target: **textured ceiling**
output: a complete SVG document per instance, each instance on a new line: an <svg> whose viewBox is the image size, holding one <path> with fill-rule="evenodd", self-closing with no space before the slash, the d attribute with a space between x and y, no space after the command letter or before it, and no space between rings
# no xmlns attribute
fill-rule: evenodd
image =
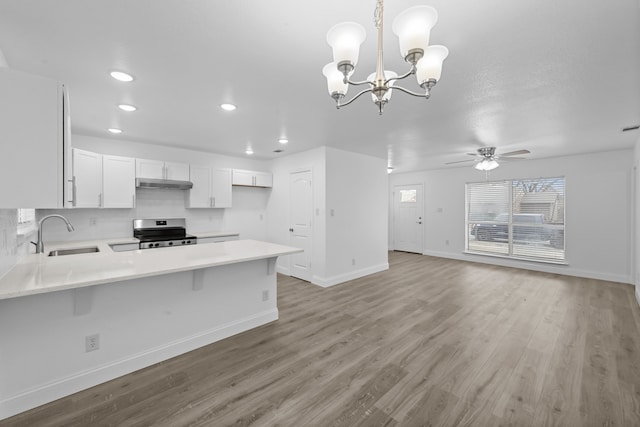
<svg viewBox="0 0 640 427"><path fill-rule="evenodd" d="M71 89L73 132L80 134L153 143L241 156L249 143L258 158L268 159L325 145L389 159L397 171L446 167L443 163L468 158L463 154L484 146L498 146L498 152L530 149L530 159L629 148L640 138L638 131L621 133L623 127L640 124L640 4L637 0L595 1L473 0L445 1L387 0L385 7L385 68L401 73L406 70L390 27L395 14L414 4L429 4L439 11L439 22L431 32L431 43L448 46L450 54L444 65L442 78L427 102L396 91L381 117L368 96L338 111L327 93L322 67L331 60L331 51L325 40L326 32L335 23L350 20L362 23L368 31L354 78L360 81L375 69L376 35L372 16L375 2L332 0L319 1L199 0L0 0L0 47L10 67L64 81ZM131 72L137 79L126 85L107 76L112 68ZM115 108L118 103L134 103L140 110L129 114ZM273 153L281 136L291 140L282 154ZM231 114L218 108L221 102L234 102L239 108ZM108 127L121 127L125 133L115 137L105 132ZM402 86L417 90L413 79L407 79Z"/></svg>

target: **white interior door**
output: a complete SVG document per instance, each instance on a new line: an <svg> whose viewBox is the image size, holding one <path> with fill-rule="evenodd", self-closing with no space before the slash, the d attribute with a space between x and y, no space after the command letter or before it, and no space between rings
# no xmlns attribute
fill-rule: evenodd
<svg viewBox="0 0 640 427"><path fill-rule="evenodd" d="M290 187L291 197L290 210L291 225L289 229L291 246L303 249L303 253L294 254L290 256L290 271L292 276L311 282L312 273L311 268L312 228L313 205L311 179L311 171L307 171L295 172L290 174Z"/></svg>
<svg viewBox="0 0 640 427"><path fill-rule="evenodd" d="M423 253L424 220L423 187L421 183L414 185L407 185L395 186L393 195L394 199L394 250L419 253Z"/></svg>

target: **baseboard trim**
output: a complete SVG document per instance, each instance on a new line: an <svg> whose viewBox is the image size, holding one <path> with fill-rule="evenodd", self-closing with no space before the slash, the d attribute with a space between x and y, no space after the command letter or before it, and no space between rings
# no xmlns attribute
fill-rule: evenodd
<svg viewBox="0 0 640 427"><path fill-rule="evenodd" d="M487 264L544 272L549 273L594 279L629 284L633 283L630 276L590 271L571 268L570 265L548 264L537 262L531 262L479 255L469 254L464 253L458 254L445 252L427 251L422 253L424 255Z"/></svg>
<svg viewBox="0 0 640 427"><path fill-rule="evenodd" d="M278 319L278 309L276 308L264 312L213 328L208 330L119 360L51 382L4 400L0 401L0 420L4 419L36 407L141 369L221 340L253 328L269 323Z"/></svg>
<svg viewBox="0 0 640 427"><path fill-rule="evenodd" d="M382 271L389 270L389 263L385 263L357 270L342 274L326 278L313 275L311 283L323 287L328 287L373 274Z"/></svg>
<svg viewBox="0 0 640 427"><path fill-rule="evenodd" d="M290 269L287 267L279 265L276 265L276 272L285 275L290 276Z"/></svg>

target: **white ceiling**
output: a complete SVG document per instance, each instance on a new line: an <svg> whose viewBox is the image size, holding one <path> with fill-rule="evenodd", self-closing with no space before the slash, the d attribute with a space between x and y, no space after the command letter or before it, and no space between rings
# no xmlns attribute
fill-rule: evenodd
<svg viewBox="0 0 640 427"><path fill-rule="evenodd" d="M354 79L361 80L375 70L376 35L372 17L375 1L225 0L0 0L0 47L10 67L64 81L71 89L72 130L79 134L154 143L241 156L250 143L257 158L268 159L326 145L389 159L398 172L444 167L444 163L469 158L463 154L484 146L498 146L498 152L530 149L529 159L629 148L639 139L639 131L621 133L621 128L640 124L640 1L561 0L542 2L535 0L387 0L385 7L385 68L401 73L408 69L399 54L396 37L390 32L391 22L400 11L415 4L429 4L439 11L439 22L431 32L431 43L446 45L450 51L441 79L428 102L396 91L381 117L369 97L363 97L350 106L336 111L320 69L331 60L331 51L325 40L326 32L335 23L351 20L362 23L368 31ZM107 73L114 68L135 74L136 81L126 84L111 79ZM118 103L132 103L140 108L132 114L116 109ZM231 114L218 108L224 101L239 105ZM105 132L108 127L121 127L125 133L115 137ZM291 143L280 148L277 139L285 135ZM412 79L407 79L402 86L419 90ZM285 153L272 153L283 147Z"/></svg>

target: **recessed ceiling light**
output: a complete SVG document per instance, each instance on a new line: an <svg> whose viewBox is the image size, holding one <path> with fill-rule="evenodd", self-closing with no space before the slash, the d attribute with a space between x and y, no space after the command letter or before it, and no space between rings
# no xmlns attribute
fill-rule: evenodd
<svg viewBox="0 0 640 427"><path fill-rule="evenodd" d="M135 111L138 109L135 106L126 104L119 104L118 107L119 108L124 111L131 112Z"/></svg>
<svg viewBox="0 0 640 427"><path fill-rule="evenodd" d="M109 128L108 131L114 134L119 134L123 132L121 129L115 128Z"/></svg>
<svg viewBox="0 0 640 427"><path fill-rule="evenodd" d="M289 142L288 139L284 138L281 138L277 141L281 144L287 144Z"/></svg>
<svg viewBox="0 0 640 427"><path fill-rule="evenodd" d="M390 174L393 172L394 168L390 166L388 167L387 168L387 173Z"/></svg>
<svg viewBox="0 0 640 427"><path fill-rule="evenodd" d="M227 111L232 111L236 109L236 106L232 104L225 103L220 105L221 108Z"/></svg>
<svg viewBox="0 0 640 427"><path fill-rule="evenodd" d="M248 155L252 155L254 153L252 149L252 147L251 149L250 147L246 149L245 152Z"/></svg>
<svg viewBox="0 0 640 427"><path fill-rule="evenodd" d="M120 71L111 71L110 74L114 79L124 82L130 82L134 80L133 76L127 73Z"/></svg>

